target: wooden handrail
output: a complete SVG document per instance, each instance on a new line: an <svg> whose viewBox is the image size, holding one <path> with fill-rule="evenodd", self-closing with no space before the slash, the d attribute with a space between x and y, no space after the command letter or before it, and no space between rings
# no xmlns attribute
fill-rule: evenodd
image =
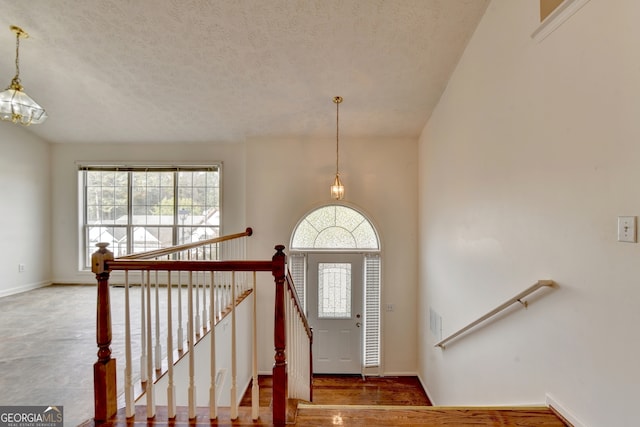
<svg viewBox="0 0 640 427"><path fill-rule="evenodd" d="M537 290L543 287L555 287L555 282L551 280L539 280L538 282L489 312L451 335L435 344L434 347L439 347L445 350L445 344L490 318L516 302L518 302L527 308L528 304L525 300L523 303L522 299Z"/></svg>
<svg viewBox="0 0 640 427"><path fill-rule="evenodd" d="M136 253L119 257L116 259L144 259L155 258L168 255L190 249L202 246L219 243L252 235L252 227L247 227L245 232L228 235L200 241L174 246L144 252Z"/></svg>
<svg viewBox="0 0 640 427"><path fill-rule="evenodd" d="M155 270L159 271L163 270L184 271L272 271L273 265L273 261L250 260L244 261L240 260L226 261L214 261L202 260L198 261L178 260L124 260L121 258L104 262L108 270Z"/></svg>
<svg viewBox="0 0 640 427"><path fill-rule="evenodd" d="M290 272L288 272L286 281L290 293L293 297L295 307L297 311L300 316L306 331L308 337L312 340L312 331L300 302L294 284L293 279L291 276Z"/></svg>

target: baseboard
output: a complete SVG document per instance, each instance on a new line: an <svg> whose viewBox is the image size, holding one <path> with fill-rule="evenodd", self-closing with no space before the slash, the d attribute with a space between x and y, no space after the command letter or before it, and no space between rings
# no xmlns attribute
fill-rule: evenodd
<svg viewBox="0 0 640 427"><path fill-rule="evenodd" d="M437 406L432 397L432 395L429 390L426 384L421 375L418 374L417 376L427 396L427 397L433 406Z"/></svg>
<svg viewBox="0 0 640 427"><path fill-rule="evenodd" d="M578 418L553 396L547 393L546 396L546 404L567 424L571 427L588 427L582 422Z"/></svg>
<svg viewBox="0 0 640 427"><path fill-rule="evenodd" d="M398 372L385 372L379 375L383 377L388 376L392 377L394 376L399 377L406 376L410 376L417 377L419 373L413 371L409 372L405 371L402 371Z"/></svg>
<svg viewBox="0 0 640 427"><path fill-rule="evenodd" d="M44 282L39 282L25 285L13 288L2 290L0 290L0 297L4 297L36 289L44 287L51 285L51 282L48 281Z"/></svg>

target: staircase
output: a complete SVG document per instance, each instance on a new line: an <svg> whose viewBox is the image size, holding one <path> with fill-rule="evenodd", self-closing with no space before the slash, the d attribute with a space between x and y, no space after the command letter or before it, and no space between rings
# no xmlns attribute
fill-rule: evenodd
<svg viewBox="0 0 640 427"><path fill-rule="evenodd" d="M275 283L273 393L269 419L278 425L286 423L289 402L301 399L311 400L311 332L296 295L291 277L288 273L283 245L276 246L276 253L271 260L248 261L237 257L245 251L229 247L251 235L251 228L244 233L114 259L106 244L98 244L99 249L92 256L92 268L98 281L97 322L98 361L94 365L95 423L109 425L122 417L132 423L143 411L145 420L158 423L166 413L166 420L179 420L185 417L191 423L197 422L205 407L207 423L217 419L228 410L229 420L237 420L241 416L238 402L251 378L256 403L250 408L250 419L258 420L267 416L258 405L257 367L258 363L256 292L258 274L269 273ZM124 276L125 302L125 332L124 383L120 386L116 381L116 360L111 357L111 309L109 293L109 279L113 271L121 271ZM140 328L131 321L132 313L140 312ZM136 278L139 278L140 292L134 292ZM161 303L161 287L166 295L166 303ZM206 254L215 254L217 259L207 259ZM224 259L230 253L233 259Z"/></svg>

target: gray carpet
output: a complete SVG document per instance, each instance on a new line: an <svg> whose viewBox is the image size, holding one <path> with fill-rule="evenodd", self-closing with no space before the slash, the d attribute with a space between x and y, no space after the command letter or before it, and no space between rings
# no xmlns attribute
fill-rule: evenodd
<svg viewBox="0 0 640 427"><path fill-rule="evenodd" d="M96 330L96 286L64 285L53 285L47 287L0 298L0 405L30 405L63 406L65 426L75 426L93 417L93 365L97 359ZM117 379L119 394L123 389L124 353L124 288L112 286L111 293L113 334L112 355L117 361ZM131 290L133 354L139 354L140 318L139 312L140 288L136 287ZM159 291L161 313L166 309L166 288L161 287ZM139 378L139 359L133 361L133 376ZM186 306L186 291L183 291L183 306ZM165 330L164 319L161 319L161 331ZM152 304L156 303L152 290ZM178 298L175 290L172 298ZM178 318L174 310L174 319Z"/></svg>

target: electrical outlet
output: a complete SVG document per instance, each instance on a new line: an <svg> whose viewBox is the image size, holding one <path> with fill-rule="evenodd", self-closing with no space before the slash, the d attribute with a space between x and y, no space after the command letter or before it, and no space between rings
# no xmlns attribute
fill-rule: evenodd
<svg viewBox="0 0 640 427"><path fill-rule="evenodd" d="M394 310L394 304L387 304L386 311L389 312L393 312Z"/></svg>
<svg viewBox="0 0 640 427"><path fill-rule="evenodd" d="M618 242L628 242L635 243L637 242L636 223L636 216L618 216Z"/></svg>
<svg viewBox="0 0 640 427"><path fill-rule="evenodd" d="M20 272L24 272L25 270L25 264L18 264L18 271Z"/></svg>

